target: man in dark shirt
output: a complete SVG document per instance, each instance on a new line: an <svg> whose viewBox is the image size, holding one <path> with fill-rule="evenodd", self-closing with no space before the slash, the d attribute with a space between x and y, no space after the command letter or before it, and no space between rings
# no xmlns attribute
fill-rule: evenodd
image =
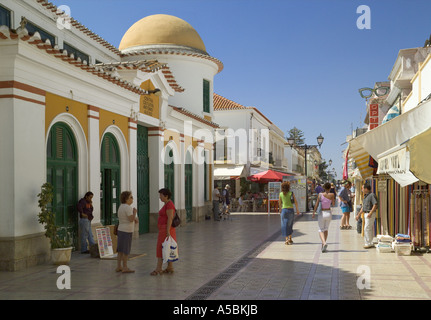
<svg viewBox="0 0 431 320"><path fill-rule="evenodd" d="M362 208L356 217L356 221L363 212L364 215L365 226L364 227L364 237L365 243L364 248L368 249L374 247L372 242L373 238L373 231L374 223L376 216L376 212L378 205L377 198L375 194L371 192L371 187L368 183L362 186L362 190L364 194L364 198Z"/></svg>
<svg viewBox="0 0 431 320"><path fill-rule="evenodd" d="M92 204L93 192L87 192L84 197L78 203L77 208L80 216L79 223L80 231L80 235L81 253L89 253L88 245L90 246L94 245L95 243L92 232L91 227L91 221L93 218L93 208ZM88 244L87 243L88 240Z"/></svg>

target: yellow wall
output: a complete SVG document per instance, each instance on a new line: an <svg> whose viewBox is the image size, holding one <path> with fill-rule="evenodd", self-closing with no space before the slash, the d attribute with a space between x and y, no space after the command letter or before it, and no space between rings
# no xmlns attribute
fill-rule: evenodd
<svg viewBox="0 0 431 320"><path fill-rule="evenodd" d="M99 114L99 123L100 139L101 139L103 134L108 127L112 125L119 127L123 134L126 140L127 144L129 143L128 124L129 119L127 117L116 114L102 109L100 109Z"/></svg>
<svg viewBox="0 0 431 320"><path fill-rule="evenodd" d="M87 105L82 103L47 92L46 96L45 127L46 133L53 119L58 115L66 112L74 116L79 122L83 129L85 134L88 142L88 134ZM68 111L66 110L68 106Z"/></svg>

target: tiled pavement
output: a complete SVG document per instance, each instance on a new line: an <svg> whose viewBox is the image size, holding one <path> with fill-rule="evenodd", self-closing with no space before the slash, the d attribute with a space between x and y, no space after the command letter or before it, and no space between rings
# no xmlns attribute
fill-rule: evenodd
<svg viewBox="0 0 431 320"><path fill-rule="evenodd" d="M325 299L431 299L431 254L414 254L410 256L398 256L394 253L379 253L374 249L362 249L363 240L355 230L339 230L340 212L336 213L330 226L327 253L321 253L316 220L311 219L311 214L300 215L294 225L294 244L286 247L280 233L279 214L233 214L230 220L218 222L210 221L190 223L177 229L180 259L175 265L175 273L171 275L153 276L149 275L156 265L155 252L156 234L146 234L133 241L132 252L145 255L129 261L129 266L137 271L132 274L120 274L114 272L116 261L95 259L78 253L73 254L71 264L71 289L58 290L56 284L58 277L55 266L48 264L16 272L0 272L0 300L16 299L77 300L105 299L110 300L132 299L159 300L251 300L255 299L262 300L297 299L302 300ZM368 276L369 283L371 288L358 289L357 282ZM356 225L352 216L351 224Z"/></svg>

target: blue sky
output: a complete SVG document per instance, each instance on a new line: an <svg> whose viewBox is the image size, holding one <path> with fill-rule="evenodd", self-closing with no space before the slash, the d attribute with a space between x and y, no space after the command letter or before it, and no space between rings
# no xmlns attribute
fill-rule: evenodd
<svg viewBox="0 0 431 320"><path fill-rule="evenodd" d="M224 70L214 78L214 92L245 106L255 106L285 133L295 126L303 131L308 144L316 144L316 138L320 133L326 138L320 150L324 159L331 159L340 179L342 171L342 152L346 136L355 128L362 127L365 116L365 102L358 93L358 88L374 86L375 82L386 81L400 49L421 47L431 34L431 1L426 0L202 0L56 0L51 2L58 6L65 5L70 7L72 17L118 48L123 35L132 24L146 16L160 13L174 15L190 23L201 36L209 54L223 62ZM370 7L371 29L358 29L356 21L362 15L356 11L361 4Z"/></svg>

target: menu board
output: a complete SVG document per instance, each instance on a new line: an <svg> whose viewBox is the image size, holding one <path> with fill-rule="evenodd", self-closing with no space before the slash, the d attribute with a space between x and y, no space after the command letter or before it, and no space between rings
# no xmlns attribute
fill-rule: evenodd
<svg viewBox="0 0 431 320"><path fill-rule="evenodd" d="M281 182L269 182L268 185L268 189L269 201L278 201L279 199L279 195L281 191Z"/></svg>
<svg viewBox="0 0 431 320"><path fill-rule="evenodd" d="M97 243L98 243L100 258L112 257L114 254L113 249L113 245L110 233L110 229L107 227L104 227L100 228L96 228Z"/></svg>

